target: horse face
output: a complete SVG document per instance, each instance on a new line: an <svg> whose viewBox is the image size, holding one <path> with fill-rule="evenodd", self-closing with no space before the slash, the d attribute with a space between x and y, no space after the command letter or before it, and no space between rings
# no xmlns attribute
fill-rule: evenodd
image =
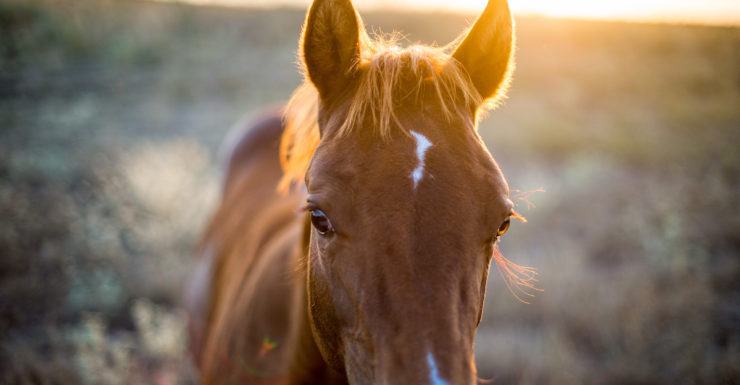
<svg viewBox="0 0 740 385"><path fill-rule="evenodd" d="M306 174L307 208L312 224L307 262L309 314L315 341L328 364L345 373L352 384L399 383L474 384L473 337L482 314L488 271L496 237L507 228L512 206L503 175L475 132L475 116L478 105L454 95L465 94L464 86L441 95L438 82L425 86L425 79L441 71L435 61L416 66L428 57L421 51L393 49L375 68L363 55L361 23L349 1L318 0L311 6L303 39L304 55L309 77L320 94L319 123L321 138ZM464 68L477 93L486 98L498 91L506 73L510 54L511 24L506 1L492 1L448 64ZM392 89L388 98L357 113L353 100L364 95L381 95L383 89ZM386 70L397 80L379 88L372 78L379 68ZM390 104L392 120L377 119ZM414 98L392 96L415 89ZM478 71L485 60L494 71Z"/></svg>
<svg viewBox="0 0 740 385"><path fill-rule="evenodd" d="M390 142L382 142L366 137L332 137L324 139L318 148L306 178L312 227L308 260L309 300L315 335L326 357L360 383L414 383L429 378L435 367L440 378L448 378L451 383L472 383L472 350L474 332L482 314L486 280L495 237L510 215L512 206L503 176L472 130L455 130L422 116L408 117L417 122L410 136L397 136Z"/></svg>

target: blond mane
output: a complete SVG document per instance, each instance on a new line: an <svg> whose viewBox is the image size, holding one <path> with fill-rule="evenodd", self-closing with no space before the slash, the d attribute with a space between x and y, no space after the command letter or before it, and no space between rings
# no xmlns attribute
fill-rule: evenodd
<svg viewBox="0 0 740 385"><path fill-rule="evenodd" d="M398 46L398 34L387 37L379 36L372 40L361 27L360 39L363 50L355 69L359 75L358 84L350 103L347 117L339 130L338 135L349 135L361 121L369 117L373 120L373 127L382 138L389 138L394 127L403 129L396 115L396 107L400 100L412 96L418 97L421 90L431 90L445 118L451 120L461 113L457 105L478 106L475 119L475 127L480 116L497 105L508 87L512 64L497 92L491 98L483 99L463 67L449 53L459 39L447 46L441 47L414 45L404 48ZM306 75L304 83L295 90L285 109L284 118L285 127L280 146L280 158L284 174L277 188L285 193L292 185L301 183L313 153L319 142L318 111L320 98L316 89Z"/></svg>

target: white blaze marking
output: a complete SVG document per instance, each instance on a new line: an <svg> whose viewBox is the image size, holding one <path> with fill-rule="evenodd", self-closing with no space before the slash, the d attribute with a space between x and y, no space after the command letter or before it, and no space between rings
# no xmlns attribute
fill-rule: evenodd
<svg viewBox="0 0 740 385"><path fill-rule="evenodd" d="M411 135L413 135L416 141L416 152L418 160L418 164L416 168L412 171L411 176L414 182L415 189L423 176L425 164L425 157L427 150L433 145L425 136L414 131L410 131Z"/></svg>
<svg viewBox="0 0 740 385"><path fill-rule="evenodd" d="M437 365L431 353L427 353L427 362L430 369L430 377L432 385L450 385L440 377Z"/></svg>

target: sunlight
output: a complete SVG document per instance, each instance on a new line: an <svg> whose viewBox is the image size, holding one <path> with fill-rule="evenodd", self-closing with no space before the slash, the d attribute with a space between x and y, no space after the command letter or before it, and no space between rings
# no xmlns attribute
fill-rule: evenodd
<svg viewBox="0 0 740 385"><path fill-rule="evenodd" d="M624 0L617 2L608 2L585 0L562 0L558 1L538 0L515 0L511 1L512 10L527 13L537 13L549 16L555 16L559 17L568 16L591 17L597 17L601 18L632 13L643 13L653 7L656 1L651 2L643 0Z"/></svg>
<svg viewBox="0 0 740 385"><path fill-rule="evenodd" d="M513 13L558 17L655 21L736 24L740 23L740 0L705 0L700 2L695 0L622 0L618 2L611 2L588 0L509 0ZM353 0L354 4L362 10L375 9L413 9L417 11L433 11L442 10L471 13L479 12L486 7L487 0ZM254 6L268 8L278 6L292 6L307 7L312 0L157 0L161 1L177 1L198 4L215 4L231 6Z"/></svg>
<svg viewBox="0 0 740 385"><path fill-rule="evenodd" d="M700 2L693 0L622 0L618 2L611 2L587 0L509 0L510 5L513 12L521 14L531 14L555 17L566 17L608 19L634 19L663 21L668 20L681 21L736 22L740 21L740 2L733 0L711 0ZM394 4L417 4L420 8L457 10L467 12L476 12L482 10L485 6L488 0L414 0L396 1L382 0L378 1L366 0L356 0L360 3L370 6L390 6Z"/></svg>

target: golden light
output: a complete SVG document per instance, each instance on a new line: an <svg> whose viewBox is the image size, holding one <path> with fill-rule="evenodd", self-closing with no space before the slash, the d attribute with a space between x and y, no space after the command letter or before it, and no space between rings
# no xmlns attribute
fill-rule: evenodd
<svg viewBox="0 0 740 385"><path fill-rule="evenodd" d="M512 11L518 14L529 14L553 17L636 20L680 22L694 22L732 24L740 24L740 0L630 0L610 1L588 0L509 0ZM486 7L487 0L352 0L360 10L375 9L412 9L416 11L429 11L446 10L476 14ZM307 7L312 0L158 0L162 1L176 1L200 4L216 4L234 6L244 6L271 7L287 5L292 6Z"/></svg>
<svg viewBox="0 0 740 385"><path fill-rule="evenodd" d="M555 17L593 18L600 19L630 19L664 21L696 21L737 23L740 19L740 1L734 0L707 0L700 2L693 0L631 0L609 1L587 0L508 0L513 12L520 14L531 14ZM444 9L471 12L478 12L485 7L487 0L366 0L356 0L356 2L370 7L403 6L413 4L422 9Z"/></svg>

